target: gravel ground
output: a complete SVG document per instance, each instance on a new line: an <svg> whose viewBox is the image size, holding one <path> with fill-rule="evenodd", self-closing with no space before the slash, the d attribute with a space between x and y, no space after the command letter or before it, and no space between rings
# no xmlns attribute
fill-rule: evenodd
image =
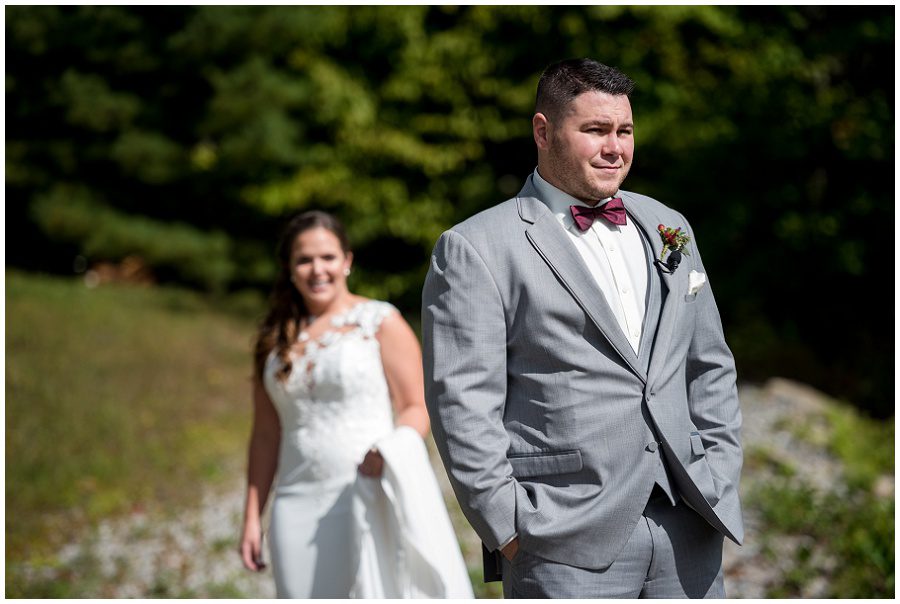
<svg viewBox="0 0 900 604"><path fill-rule="evenodd" d="M146 597L274 597L274 587L270 569L258 574L244 570L236 553L242 510L244 486L240 468L235 468L233 483L219 492L205 492L197 509L164 516L139 514L104 522L89 536L60 550L55 566L31 571L32 578L82 580L85 596L115 598ZM741 387L745 450L763 446L773 457L790 462L812 484L828 489L841 471L839 463L821 450L794 436L789 427L799 420L814 428L821 411L823 398L813 390L785 380L773 379L763 387L748 385ZM746 544L741 548L726 540L724 563L727 594L734 598L765 598L768 586L778 581L785 570L760 546L760 523L752 508L745 510ZM436 473L449 503L448 507L461 541L461 547L470 569L480 569L480 543L458 510L442 467L433 455ZM796 539L779 539L776 560L787 560L799 544ZM743 492L767 478L764 474L744 475ZM811 587L809 597L815 597L816 586ZM480 570L473 574L478 582Z"/></svg>
<svg viewBox="0 0 900 604"><path fill-rule="evenodd" d="M237 553L237 547L242 516L245 480L237 474L233 485L217 493L207 492L196 509L180 513L176 517L161 518L141 513L101 523L92 536L84 542L69 545L60 552L59 559L63 566L78 566L78 560L90 559L92 571L101 577L95 597L120 598L164 597L239 597L272 598L276 596L270 568L258 574L245 570Z"/></svg>

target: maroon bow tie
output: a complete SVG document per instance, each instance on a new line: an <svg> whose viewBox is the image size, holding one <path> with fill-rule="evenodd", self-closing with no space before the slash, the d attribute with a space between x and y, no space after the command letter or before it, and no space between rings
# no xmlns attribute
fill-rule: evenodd
<svg viewBox="0 0 900 604"><path fill-rule="evenodd" d="M622 200L619 198L612 198L605 205L598 207L590 207L574 205L570 205L570 210L575 223L582 232L587 231L595 220L600 216L612 224L621 226L627 224L626 214Z"/></svg>

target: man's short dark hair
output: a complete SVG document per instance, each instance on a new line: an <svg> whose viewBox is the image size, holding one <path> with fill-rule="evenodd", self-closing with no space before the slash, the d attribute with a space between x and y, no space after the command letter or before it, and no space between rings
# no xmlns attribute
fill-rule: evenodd
<svg viewBox="0 0 900 604"><path fill-rule="evenodd" d="M618 70L589 58L563 60L547 67L540 78L537 88L535 111L542 113L552 120L560 117L564 110L573 99L584 92L593 91L603 92L608 94L630 96L634 88L634 81Z"/></svg>

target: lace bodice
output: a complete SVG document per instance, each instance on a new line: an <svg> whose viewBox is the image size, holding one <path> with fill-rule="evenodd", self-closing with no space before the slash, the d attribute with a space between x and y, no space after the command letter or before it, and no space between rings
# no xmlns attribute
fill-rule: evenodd
<svg viewBox="0 0 900 604"><path fill-rule="evenodd" d="M302 332L299 339L304 345L302 354L292 353L292 371L284 382L276 376L282 364L273 351L268 357L263 374L264 385L278 412L282 430L278 472L278 492L307 487L312 483L353 476L370 445L393 429L391 402L381 360L380 345L375 336L384 318L396 309L388 303L370 300L357 304L343 313L332 318L329 330L313 341Z"/></svg>

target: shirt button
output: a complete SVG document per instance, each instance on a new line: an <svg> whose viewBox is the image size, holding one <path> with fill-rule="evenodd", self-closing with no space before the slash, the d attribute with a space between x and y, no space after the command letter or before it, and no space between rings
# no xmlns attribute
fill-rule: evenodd
<svg viewBox="0 0 900 604"><path fill-rule="evenodd" d="M653 441L654 442L650 442L647 446L647 450L651 452L656 452L658 447L658 446L657 442Z"/></svg>
<svg viewBox="0 0 900 604"><path fill-rule="evenodd" d="M629 288L625 287L621 290L623 294L627 294L628 293L628 289Z"/></svg>

